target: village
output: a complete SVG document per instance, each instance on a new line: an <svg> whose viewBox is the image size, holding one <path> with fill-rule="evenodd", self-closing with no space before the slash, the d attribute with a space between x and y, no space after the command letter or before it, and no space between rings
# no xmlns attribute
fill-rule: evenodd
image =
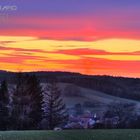
<svg viewBox="0 0 140 140"><path fill-rule="evenodd" d="M119 124L119 117L116 116L112 117L104 117L103 114L95 113L92 112L88 110L87 110L82 113L78 115L77 115L74 113L72 115L72 112L69 116L69 119L67 123L63 128L66 129L94 129L109 128L117 128L117 124ZM73 111L74 112L74 109Z"/></svg>

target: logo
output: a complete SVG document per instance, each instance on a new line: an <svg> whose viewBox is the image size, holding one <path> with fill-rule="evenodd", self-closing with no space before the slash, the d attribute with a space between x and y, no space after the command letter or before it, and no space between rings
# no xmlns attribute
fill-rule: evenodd
<svg viewBox="0 0 140 140"><path fill-rule="evenodd" d="M10 16L13 12L18 10L18 7L15 5L0 5L0 23L5 23L3 24L8 23L9 19Z"/></svg>
<svg viewBox="0 0 140 140"><path fill-rule="evenodd" d="M2 5L4 6L0 5L0 12L9 11L17 11L18 7L15 5Z"/></svg>

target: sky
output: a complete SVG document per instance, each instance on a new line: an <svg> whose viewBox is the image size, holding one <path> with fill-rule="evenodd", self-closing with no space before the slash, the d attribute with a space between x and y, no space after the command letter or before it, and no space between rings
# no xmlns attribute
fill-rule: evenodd
<svg viewBox="0 0 140 140"><path fill-rule="evenodd" d="M140 0L27 0L0 0L0 70L17 71L63 71L78 72L83 74L96 75L108 75L130 77L140 77Z"/></svg>

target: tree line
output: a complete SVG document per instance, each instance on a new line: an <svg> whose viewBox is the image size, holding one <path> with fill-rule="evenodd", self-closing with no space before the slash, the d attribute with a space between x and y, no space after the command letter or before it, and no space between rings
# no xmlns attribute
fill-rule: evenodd
<svg viewBox="0 0 140 140"><path fill-rule="evenodd" d="M58 126L61 125L66 122L67 118L67 111L64 103L61 97L61 92L57 86L56 82L52 81L50 81L47 85L43 86L35 75L31 75L19 73L15 76L15 83L9 91L8 84L5 80L1 82L0 91L0 130L27 130L48 129L53 129Z"/></svg>

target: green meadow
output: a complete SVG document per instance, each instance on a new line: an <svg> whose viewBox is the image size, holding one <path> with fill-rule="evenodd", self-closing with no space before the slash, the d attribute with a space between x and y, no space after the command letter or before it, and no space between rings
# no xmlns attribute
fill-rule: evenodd
<svg viewBox="0 0 140 140"><path fill-rule="evenodd" d="M140 140L140 130L68 130L64 131L12 131L0 132L0 140Z"/></svg>

